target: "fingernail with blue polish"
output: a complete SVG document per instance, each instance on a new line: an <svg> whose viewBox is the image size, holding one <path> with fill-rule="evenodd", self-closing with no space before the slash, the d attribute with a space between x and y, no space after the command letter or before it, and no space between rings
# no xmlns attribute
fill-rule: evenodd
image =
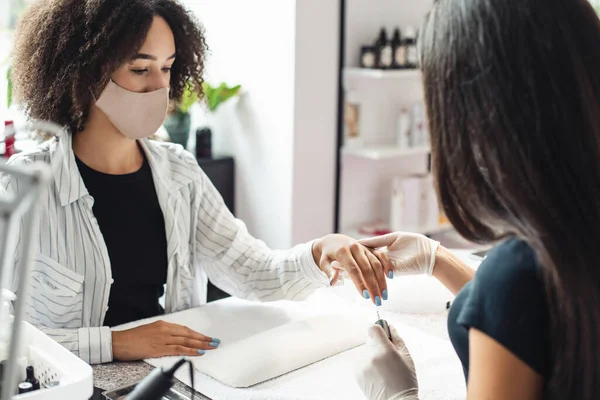
<svg viewBox="0 0 600 400"><path fill-rule="evenodd" d="M219 343L214 342L210 342L209 344L211 347L215 347L215 348L219 346Z"/></svg>
<svg viewBox="0 0 600 400"><path fill-rule="evenodd" d="M221 342L221 340L216 338L213 338L211 339L213 343L214 342L220 344Z"/></svg>
<svg viewBox="0 0 600 400"><path fill-rule="evenodd" d="M388 299L388 294L387 289L384 289L382 292L382 299L385 301L389 300Z"/></svg>
<svg viewBox="0 0 600 400"><path fill-rule="evenodd" d="M199 356L200 355L204 355L205 353L205 351L200 349L198 351Z"/></svg>
<svg viewBox="0 0 600 400"><path fill-rule="evenodd" d="M381 298L378 296L376 296L375 301L376 306L381 306L382 304Z"/></svg>
<svg viewBox="0 0 600 400"><path fill-rule="evenodd" d="M389 271L388 274L389 279L393 279L393 271Z"/></svg>
<svg viewBox="0 0 600 400"><path fill-rule="evenodd" d="M363 291L363 296L366 298L364 299L369 299L370 297L369 293L366 289L364 290Z"/></svg>

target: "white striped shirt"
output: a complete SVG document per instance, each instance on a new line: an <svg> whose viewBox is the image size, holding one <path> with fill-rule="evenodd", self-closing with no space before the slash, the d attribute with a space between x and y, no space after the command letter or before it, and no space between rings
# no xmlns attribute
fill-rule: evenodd
<svg viewBox="0 0 600 400"><path fill-rule="evenodd" d="M310 243L299 245L288 251L274 251L248 233L245 224L230 213L216 189L198 165L193 156L178 145L142 140L141 144L151 167L158 198L164 216L167 239L168 265L165 311L169 313L205 304L207 277L217 286L237 297L262 301L304 299L317 288L329 285L327 277L314 262ZM54 179L41 201L38 238L34 241L29 305L26 309L26 319L85 361L92 364L112 361L112 336L110 328L102 326L108 306L108 299L112 282L111 266L106 245L92 210L94 200L89 194L81 178L73 153L71 135L66 134L45 143L34 151L14 156L8 163L15 165L24 165L39 161L51 164ZM19 182L3 174L0 178L0 190L19 192ZM19 259L20 233L15 252L15 260ZM17 279L11 279L12 290L16 291Z"/></svg>

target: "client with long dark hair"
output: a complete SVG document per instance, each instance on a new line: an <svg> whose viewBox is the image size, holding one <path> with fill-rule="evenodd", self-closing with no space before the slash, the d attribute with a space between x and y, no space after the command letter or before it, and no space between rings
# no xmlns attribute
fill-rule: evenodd
<svg viewBox="0 0 600 400"><path fill-rule="evenodd" d="M458 295L449 315L448 327L451 339L464 368L469 399L592 399L600 396L600 205L600 20L587 0L438 0L422 25L419 41L426 103L431 134L432 164L440 203L458 233L475 242L497 244L475 274L439 244L420 235L396 233L362 242L370 246L406 250L405 269L428 271ZM391 344L378 326L371 328L369 341L380 345L361 370L358 380L369 399L417 398L417 382L412 360L395 332Z"/></svg>

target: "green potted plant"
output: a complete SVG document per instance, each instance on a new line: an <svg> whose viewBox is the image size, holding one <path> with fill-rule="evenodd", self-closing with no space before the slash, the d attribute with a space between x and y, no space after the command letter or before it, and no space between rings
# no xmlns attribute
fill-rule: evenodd
<svg viewBox="0 0 600 400"><path fill-rule="evenodd" d="M238 95L241 87L240 85L229 87L226 83L222 83L218 86L214 87L207 83L203 83L203 90L205 95L207 111L207 122L204 127L202 127L196 130L196 156L199 158L210 158L212 155L212 133L211 129L212 121L212 117L220 106L222 104L232 97Z"/></svg>
<svg viewBox="0 0 600 400"><path fill-rule="evenodd" d="M203 85L203 89L205 96L208 110L212 113L215 113L219 106L225 102L232 97L236 96L239 92L241 88L241 85L238 85L230 87L225 83L222 83L218 86L214 87L204 81Z"/></svg>
<svg viewBox="0 0 600 400"><path fill-rule="evenodd" d="M185 147L188 141L191 124L190 108L199 100L198 95L190 90L189 85L184 92L181 102L178 104L173 104L166 120L164 126L173 142L181 144ZM204 81L203 86L203 90L208 111L212 113L216 112L220 105L232 97L238 94L241 87L240 85L229 87L226 83L222 83L218 86L214 87Z"/></svg>
<svg viewBox="0 0 600 400"><path fill-rule="evenodd" d="M11 108L12 103L13 89L12 76L11 78L12 67L9 66L6 73L7 87L7 109Z"/></svg>
<svg viewBox="0 0 600 400"><path fill-rule="evenodd" d="M198 95L188 86L184 91L181 102L177 103L172 102L170 108L168 116L164 122L164 126L168 133L172 141L186 147L191 126L191 116L189 111L192 105L198 101Z"/></svg>
<svg viewBox="0 0 600 400"><path fill-rule="evenodd" d="M6 102L7 100L6 106L8 110L12 104L13 90L13 84L11 74L12 67L10 64L10 56L0 62L0 70L1 70L6 66L7 66L5 78L6 78L7 85Z"/></svg>

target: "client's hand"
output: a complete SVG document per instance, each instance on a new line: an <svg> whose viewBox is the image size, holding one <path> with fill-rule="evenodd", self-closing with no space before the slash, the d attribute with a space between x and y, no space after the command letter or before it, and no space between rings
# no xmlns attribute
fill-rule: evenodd
<svg viewBox="0 0 600 400"><path fill-rule="evenodd" d="M210 338L183 326L162 321L159 321L128 330L112 332L112 347L114 360L129 361L166 356L194 356L203 355L205 351L217 348L220 343L219 339Z"/></svg>
<svg viewBox="0 0 600 400"><path fill-rule="evenodd" d="M373 303L379 306L388 298L386 276L390 276L393 267L385 254L378 251L372 251L361 245L354 239L344 235L332 234L316 240L313 245L313 257L320 269L330 276L331 285L334 285L338 279L341 272L345 271L353 281L361 296L367 299L372 299Z"/></svg>
<svg viewBox="0 0 600 400"><path fill-rule="evenodd" d="M357 374L357 382L367 399L372 400L418 400L418 385L414 363L402 339L394 328L390 326L392 341L390 341L382 328L376 324L369 328L369 336L366 343L368 354Z"/></svg>
<svg viewBox="0 0 600 400"><path fill-rule="evenodd" d="M426 274L431 276L433 272L437 250L439 246L439 242L430 239L425 236L420 234L400 232L395 232L389 234L373 238L360 240L359 243L367 247L375 249L387 250L387 256L392 263L394 268L394 274Z"/></svg>

